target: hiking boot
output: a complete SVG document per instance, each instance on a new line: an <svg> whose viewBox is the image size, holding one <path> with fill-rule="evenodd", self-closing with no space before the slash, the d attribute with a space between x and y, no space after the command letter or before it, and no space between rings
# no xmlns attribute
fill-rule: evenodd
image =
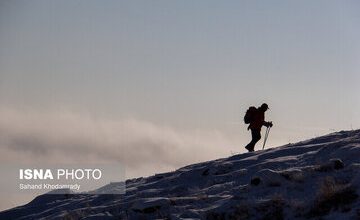
<svg viewBox="0 0 360 220"><path fill-rule="evenodd" d="M251 149L250 146L246 146L245 148L250 152L253 152L254 150L255 149Z"/></svg>

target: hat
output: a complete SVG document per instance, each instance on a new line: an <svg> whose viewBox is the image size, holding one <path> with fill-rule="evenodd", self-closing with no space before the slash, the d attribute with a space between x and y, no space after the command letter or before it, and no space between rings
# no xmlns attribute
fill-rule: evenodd
<svg viewBox="0 0 360 220"><path fill-rule="evenodd" d="M268 105L265 103L264 102L261 106L262 109L267 109L265 110L269 109Z"/></svg>

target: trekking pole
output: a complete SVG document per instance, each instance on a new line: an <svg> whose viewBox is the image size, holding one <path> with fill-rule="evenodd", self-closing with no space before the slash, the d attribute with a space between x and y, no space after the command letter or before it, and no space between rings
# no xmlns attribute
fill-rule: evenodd
<svg viewBox="0 0 360 220"><path fill-rule="evenodd" d="M264 151L265 144L267 140L269 132L271 127L267 127L264 139L263 148L262 148Z"/></svg>
<svg viewBox="0 0 360 220"><path fill-rule="evenodd" d="M264 150L265 145L268 135L269 127L267 127L265 134L263 145L262 151L263 150Z"/></svg>

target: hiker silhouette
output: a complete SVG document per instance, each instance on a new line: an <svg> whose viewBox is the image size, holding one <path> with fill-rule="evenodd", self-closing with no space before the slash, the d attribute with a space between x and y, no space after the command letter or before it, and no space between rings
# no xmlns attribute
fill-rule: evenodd
<svg viewBox="0 0 360 220"><path fill-rule="evenodd" d="M269 108L267 104L263 103L260 107L256 108L255 107L251 107L248 109L244 118L245 123L249 124L248 129L249 130L250 129L251 131L252 139L250 143L246 145L246 149L250 152L254 151L254 148L256 144L261 138L261 130L262 126L271 127L273 126L272 122L269 122L265 121L265 113Z"/></svg>

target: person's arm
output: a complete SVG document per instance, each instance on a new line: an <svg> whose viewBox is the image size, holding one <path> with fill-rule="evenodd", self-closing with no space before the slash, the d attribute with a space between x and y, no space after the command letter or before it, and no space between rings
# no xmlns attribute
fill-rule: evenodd
<svg viewBox="0 0 360 220"><path fill-rule="evenodd" d="M273 125L273 123L272 122L268 122L264 121L263 124L263 126L270 127L274 126Z"/></svg>

